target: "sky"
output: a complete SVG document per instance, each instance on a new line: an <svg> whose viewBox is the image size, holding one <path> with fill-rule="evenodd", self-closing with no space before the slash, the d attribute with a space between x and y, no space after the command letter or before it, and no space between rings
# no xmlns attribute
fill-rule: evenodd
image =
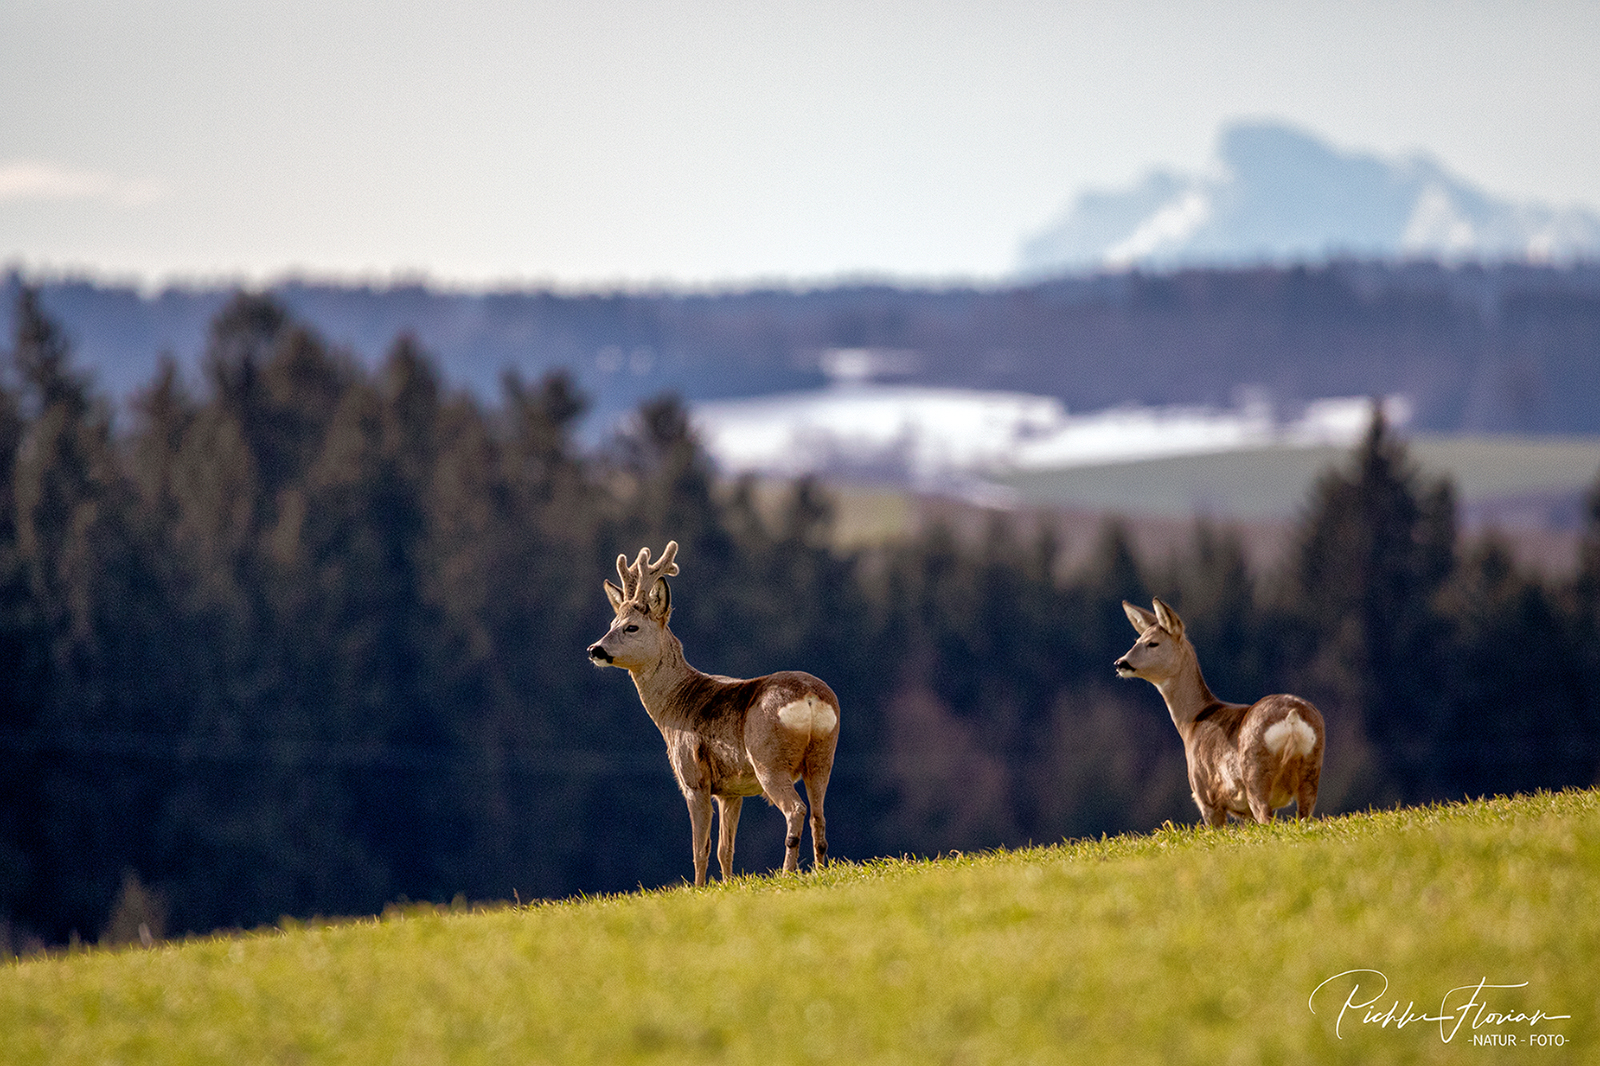
<svg viewBox="0 0 1600 1066"><path fill-rule="evenodd" d="M1600 209L1600 3L1595 0L1343 0L1077 3L1064 0L393 0L0 0L0 266L144 282L312 278L581 289L823 284L862 277L924 284L1002 280L1016 265L1019 242L1060 216L1080 190L1120 188L1155 167L1194 171L1207 165L1222 124L1265 117L1294 123L1346 151L1428 155L1498 197Z"/></svg>

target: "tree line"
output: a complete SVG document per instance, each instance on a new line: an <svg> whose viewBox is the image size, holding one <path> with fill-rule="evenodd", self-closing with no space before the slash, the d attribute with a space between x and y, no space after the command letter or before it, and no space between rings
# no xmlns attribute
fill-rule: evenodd
<svg viewBox="0 0 1600 1066"><path fill-rule="evenodd" d="M516 366L529 381L564 366L605 422L670 389L697 402L762 392L822 387L837 367L824 353L840 349L885 350L867 365L878 380L1051 395L1076 412L1127 403L1230 405L1243 387L1266 392L1288 417L1304 402L1330 396L1405 393L1413 407L1411 426L1431 432L1600 433L1600 408L1590 401L1600 388L1600 262L1542 265L1336 260L1324 263L1220 267L1068 277L1011 286L913 288L862 283L815 289L563 293L536 289L445 291L415 282L374 286L283 280L270 292L291 313L369 358L385 351L399 332L414 331L455 383L496 402L501 367ZM220 285L141 291L81 278L37 279L39 299L72 330L78 355L112 396L125 398L152 376L163 347L181 353L191 371L210 322L232 295ZM0 271L0 330L8 331L16 292L30 283L19 271Z"/></svg>
<svg viewBox="0 0 1600 1066"><path fill-rule="evenodd" d="M677 398L653 398L601 447L581 446L576 431L588 402L563 371L530 382L508 373L493 403L447 388L430 356L405 335L373 367L326 343L270 296L240 292L214 319L198 381L168 362L126 408L113 409L74 365L69 340L24 288L0 384L0 919L12 945L247 927L289 916L373 913L392 901L555 897L675 882L685 877L688 823L656 732L621 675L592 668L583 652L610 621L601 587L619 553L680 541L673 626L696 666L741 677L792 667L823 676L843 701L843 736L828 807L831 849L844 859L1012 845L1192 820L1180 743L1153 693L1115 680L1110 664L1133 641L1119 602L1161 596L1183 612L1214 691L1234 700L1290 689L1317 701L1330 723L1322 809L1594 783L1600 760L1600 490L1591 497L1578 572L1558 581L1520 570L1504 543L1461 539L1450 484L1424 478L1380 419L1346 461L1319 480L1282 566L1253 573L1235 532L1203 521L1174 558L1140 558L1124 526L1108 520L1086 562L1063 572L1064 547L1050 526L996 513L976 538L935 524L897 542L842 551L830 533L834 505L823 485L800 480L773 506L753 483L719 479ZM739 866L764 871L782 863L776 812L747 810Z"/></svg>

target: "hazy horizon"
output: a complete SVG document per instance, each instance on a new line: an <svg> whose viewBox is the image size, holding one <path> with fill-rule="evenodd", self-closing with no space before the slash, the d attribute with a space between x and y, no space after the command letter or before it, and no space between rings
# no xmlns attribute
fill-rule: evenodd
<svg viewBox="0 0 1600 1066"><path fill-rule="evenodd" d="M137 280L423 280L439 286L543 285L561 289L804 286L851 278L919 283L1000 282L1016 268L1019 245L1085 190L1122 187L1155 168L1203 169L1223 123L1256 117L1288 122L1342 149L1398 158L1422 153L1503 199L1600 209L1600 67L1592 58L1600 5L1566 0L1512 6L1498 3L1139 3L1109 7L1024 0L858 6L828 1L797 8L692 0L670 7L622 2L319 5L300 0L210 5L193 0L0 0L0 267Z"/></svg>

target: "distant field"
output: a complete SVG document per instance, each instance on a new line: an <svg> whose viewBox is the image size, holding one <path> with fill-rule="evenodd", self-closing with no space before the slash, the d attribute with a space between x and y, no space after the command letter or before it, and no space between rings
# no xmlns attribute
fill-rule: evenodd
<svg viewBox="0 0 1600 1066"><path fill-rule="evenodd" d="M1347 461L1349 449L1327 447L1295 448L1284 447L1207 454L1019 473L1004 479L1027 505L1169 517L1206 514L1220 519L1291 519L1305 503L1317 476L1328 467ZM1426 474L1449 474L1463 504L1482 504L1504 497L1580 495L1600 476L1600 438L1439 437L1420 437L1410 441L1411 454Z"/></svg>
<svg viewBox="0 0 1600 1066"><path fill-rule="evenodd" d="M1068 567L1082 561L1107 514L1125 516L1139 549L1156 558L1188 545L1197 515L1242 526L1247 554L1258 567L1271 567L1281 558L1319 474L1350 461L1350 448L1328 446L1245 450L1020 473L1002 480L1022 509L1045 514L1065 541ZM1537 438L1433 436L1408 440L1409 453L1427 476L1451 476L1469 533L1493 526L1505 533L1519 562L1553 575L1566 574L1575 563L1582 499L1600 474L1600 437ZM983 531L988 512L967 502L922 497L903 487L863 485L845 481L828 485L836 507L835 540L840 547L856 548L907 537L931 520L946 521L971 535ZM790 488L785 482L763 482L759 499L775 519Z"/></svg>
<svg viewBox="0 0 1600 1066"><path fill-rule="evenodd" d="M914 531L919 521L919 510L916 497L909 489L883 486L869 486L848 482L830 483L826 488L834 506L833 536L836 546L849 549L879 544L906 536ZM757 500L770 520L780 520L784 503L792 492L788 482L766 481L759 486Z"/></svg>
<svg viewBox="0 0 1600 1066"><path fill-rule="evenodd" d="M1600 1059L1600 907L1600 793L1591 790L1213 830L1168 826L1152 834L974 855L837 864L819 875L747 877L703 889L679 888L521 908L396 908L382 918L318 924L113 952L96 949L0 965L0 1043L8 1066L119 1063L770 1063L1406 1063L1506 1061L1494 1051L1515 1040L1515 1061L1568 1062Z"/></svg>

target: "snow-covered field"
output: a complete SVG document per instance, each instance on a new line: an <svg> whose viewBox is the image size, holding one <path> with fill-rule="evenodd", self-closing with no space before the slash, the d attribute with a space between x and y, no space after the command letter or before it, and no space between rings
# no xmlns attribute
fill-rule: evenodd
<svg viewBox="0 0 1600 1066"><path fill-rule="evenodd" d="M968 486L1013 473L1276 446L1348 445L1358 440L1371 418L1371 400L1362 397L1319 399L1283 420L1265 398L1249 395L1232 408L1125 406L1073 415L1055 398L1018 393L858 383L810 392L698 404L693 419L711 456L728 472L790 477L805 473L831 473L886 480L924 490ZM1401 396L1384 400L1385 414L1393 424L1404 425L1410 408Z"/></svg>

